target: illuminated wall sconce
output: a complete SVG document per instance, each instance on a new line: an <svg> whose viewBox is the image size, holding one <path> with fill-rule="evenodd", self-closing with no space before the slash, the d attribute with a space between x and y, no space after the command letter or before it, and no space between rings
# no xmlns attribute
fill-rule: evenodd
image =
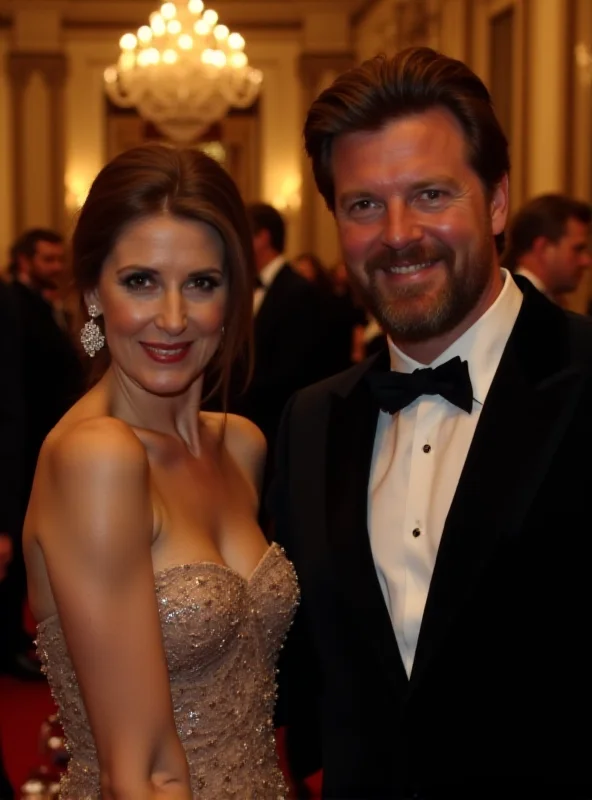
<svg viewBox="0 0 592 800"><path fill-rule="evenodd" d="M272 204L281 212L288 215L299 212L301 205L301 181L299 176L292 176L285 179L281 185L280 190L274 199Z"/></svg>
<svg viewBox="0 0 592 800"><path fill-rule="evenodd" d="M66 210L69 215L75 215L83 205L88 193L90 187L90 183L80 178L73 178L67 182L65 188L65 202Z"/></svg>
<svg viewBox="0 0 592 800"><path fill-rule="evenodd" d="M584 86L590 86L592 83L592 51L590 47L582 42L580 42L574 46L574 54L577 66L578 66L580 78Z"/></svg>

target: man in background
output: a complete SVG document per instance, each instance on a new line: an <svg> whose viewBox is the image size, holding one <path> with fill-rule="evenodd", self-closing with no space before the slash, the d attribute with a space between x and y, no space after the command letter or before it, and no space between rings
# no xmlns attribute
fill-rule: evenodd
<svg viewBox="0 0 592 800"><path fill-rule="evenodd" d="M283 409L291 395L296 391L343 368L341 355L335 334L335 319L334 307L319 288L296 272L289 263L285 254L286 240L286 224L278 210L266 203L256 203L246 207L252 231L255 261L258 275L253 298L254 324L254 371L248 387L244 393L234 392L229 401L229 410L247 417L260 427L268 441L268 456L264 488L268 483L277 430ZM267 527L266 513L262 505L261 525Z"/></svg>
<svg viewBox="0 0 592 800"><path fill-rule="evenodd" d="M26 577L21 544L21 528L32 483L39 451L47 434L82 392L84 387L83 368L76 349L65 328L63 314L56 302L65 272L65 251L62 237L54 231L39 228L26 231L12 246L8 271L13 280L11 284L3 286L4 300L8 316L5 320L3 336L10 351L10 358L18 360L19 383L10 379L4 400L14 406L16 401L23 426L11 426L10 435L18 437L20 483L18 517L12 537L12 563L2 589L3 640L0 670L24 678L40 677L39 663L30 653L31 640L23 630L22 612L26 591Z"/></svg>
<svg viewBox="0 0 592 800"><path fill-rule="evenodd" d="M534 286L554 302L561 305L566 295L576 290L584 274L591 264L589 245L590 224L592 219L592 210L589 204L561 194L547 194L533 198L516 213L509 226L506 249L502 257L502 265L517 274L527 277Z"/></svg>
<svg viewBox="0 0 592 800"><path fill-rule="evenodd" d="M11 288L22 331L24 396L25 401L27 432L26 461L25 465L27 485L31 485L40 447L47 434L84 390L84 376L81 360L66 328L63 311L57 301L65 274L65 249L62 237L54 231L40 228L26 231L12 246L9 270L14 279Z"/></svg>

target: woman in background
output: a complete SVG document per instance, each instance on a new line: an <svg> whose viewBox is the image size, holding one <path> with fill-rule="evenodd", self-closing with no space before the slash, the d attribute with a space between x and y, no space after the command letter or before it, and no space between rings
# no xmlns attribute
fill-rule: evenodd
<svg viewBox="0 0 592 800"><path fill-rule="evenodd" d="M256 522L266 445L258 428L241 417L199 411L205 372L213 369L224 392L233 363L249 344L254 273L250 232L238 190L222 166L199 151L152 145L136 148L114 159L99 173L82 208L73 239L73 273L88 319L80 339L91 357L106 344L111 361L102 377L51 431L41 451L25 525L25 546L31 607L38 622L38 649L58 706L71 755L60 798L215 800L230 796L274 800L286 792L277 764L272 723L275 659L292 617L298 593L293 571L277 545L269 547Z"/></svg>

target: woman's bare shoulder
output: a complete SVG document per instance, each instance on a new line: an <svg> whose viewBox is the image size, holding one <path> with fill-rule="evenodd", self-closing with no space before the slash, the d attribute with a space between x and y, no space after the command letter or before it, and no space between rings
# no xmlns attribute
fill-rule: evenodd
<svg viewBox="0 0 592 800"><path fill-rule="evenodd" d="M39 458L50 466L53 475L58 478L71 472L95 473L107 469L117 472L133 469L144 470L147 465L146 451L142 443L129 425L114 417L103 416L84 418L54 429L45 441Z"/></svg>

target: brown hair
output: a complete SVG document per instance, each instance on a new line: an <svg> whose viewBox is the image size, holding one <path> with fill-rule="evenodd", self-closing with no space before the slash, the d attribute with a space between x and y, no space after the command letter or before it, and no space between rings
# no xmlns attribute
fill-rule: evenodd
<svg viewBox="0 0 592 800"><path fill-rule="evenodd" d="M588 203L560 194L547 194L535 197L519 209L511 221L508 232L507 246L502 257L501 264L511 270L516 268L521 257L532 249L536 239L543 237L556 244L565 234L568 220L573 219L589 226L592 220L592 207Z"/></svg>
<svg viewBox="0 0 592 800"><path fill-rule="evenodd" d="M413 47L401 51L391 58L379 55L343 73L318 97L309 110L304 129L305 148L311 159L316 184L330 211L335 211L334 183L331 160L332 145L335 138L351 132L378 130L393 119L440 107L452 113L463 129L467 143L469 163L480 178L489 195L510 168L507 140L494 112L490 95L484 84L465 64L426 47Z"/></svg>
<svg viewBox="0 0 592 800"><path fill-rule="evenodd" d="M252 288L256 277L251 235L244 205L234 181L219 163L197 149L174 147L162 144L148 144L131 149L116 157L103 168L95 179L79 215L72 239L74 283L83 304L83 294L97 287L103 265L124 230L132 223L155 214L164 213L184 219L205 222L217 230L223 240L229 291L224 324L225 333L222 345L209 367L212 393L222 388L222 396L226 400L232 367L237 358L246 357L250 375L252 359Z"/></svg>

